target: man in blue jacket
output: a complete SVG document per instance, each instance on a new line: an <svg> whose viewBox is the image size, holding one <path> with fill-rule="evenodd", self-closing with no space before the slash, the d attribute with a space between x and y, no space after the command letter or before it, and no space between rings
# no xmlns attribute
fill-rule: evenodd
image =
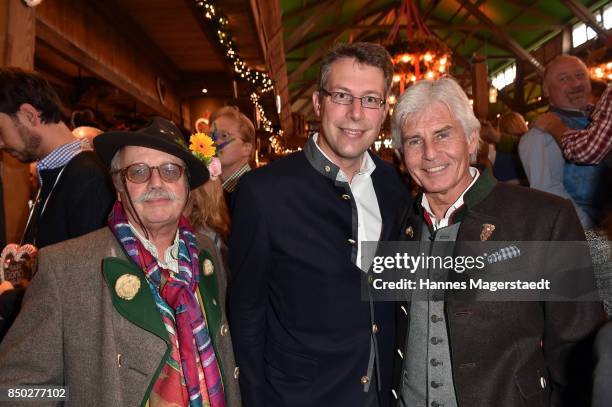
<svg viewBox="0 0 612 407"><path fill-rule="evenodd" d="M393 168L368 151L378 134L388 112L387 97L390 91L393 72L391 57L381 46L367 43L338 45L326 55L321 63L319 89L313 93L314 112L321 120L320 132L311 137L302 151L245 175L238 185L233 202L233 227L230 242L230 266L232 273L230 292L230 321L235 340L234 346L240 371L240 386L245 405L250 407L267 406L317 407L324 406L389 406L394 327L393 303L374 303L361 295L360 281L372 262L359 243L388 239L396 235L397 213L411 199Z"/></svg>

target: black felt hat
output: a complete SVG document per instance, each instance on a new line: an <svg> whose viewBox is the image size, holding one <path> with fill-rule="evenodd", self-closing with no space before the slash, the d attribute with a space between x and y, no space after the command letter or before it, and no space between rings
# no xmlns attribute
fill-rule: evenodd
<svg viewBox="0 0 612 407"><path fill-rule="evenodd" d="M205 164L193 155L187 146L179 129L172 122L160 117L154 117L148 125L142 129L135 131L112 131L103 133L94 138L94 147L97 154L99 155L103 162L110 166L110 163L116 152L121 148L127 146L139 146L162 151L175 156L183 160L187 167L189 174L189 183L191 190L205 183L209 178L209 172Z"/></svg>

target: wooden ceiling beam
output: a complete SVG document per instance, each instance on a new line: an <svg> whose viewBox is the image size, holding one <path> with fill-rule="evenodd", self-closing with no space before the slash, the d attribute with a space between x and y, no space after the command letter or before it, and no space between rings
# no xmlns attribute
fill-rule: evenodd
<svg viewBox="0 0 612 407"><path fill-rule="evenodd" d="M447 26L451 24L454 19L463 9L463 4L460 4L460 5L458 9L445 23ZM460 23L463 23L468 20L470 16L470 12L466 12L466 14L461 18ZM450 32L444 36L443 41L447 42L448 38L452 35L452 32ZM476 4L478 6L480 6L484 0L478 0Z"/></svg>
<svg viewBox="0 0 612 407"><path fill-rule="evenodd" d="M364 19L367 12L371 12L370 8L377 0L369 0L359 13L351 20L346 22L338 27L335 34L330 38L314 52L301 64L293 71L289 74L288 79L290 83L293 79L298 79L304 72L324 55L328 50L329 46L331 46L337 38L339 36L347 29ZM385 9L389 8L388 4ZM377 11L381 12L382 10Z"/></svg>
<svg viewBox="0 0 612 407"><path fill-rule="evenodd" d="M319 8L299 26L293 30L289 36L285 40L285 48L291 49L305 37L322 19L326 17L333 8L337 5L342 5L342 0L329 0L321 4Z"/></svg>
<svg viewBox="0 0 612 407"><path fill-rule="evenodd" d="M309 4L298 7L295 9L282 14L282 22L285 26L287 22L293 18L302 16L309 13L314 10L321 6L321 3L317 1L314 1Z"/></svg>
<svg viewBox="0 0 612 407"><path fill-rule="evenodd" d="M351 28L368 19L376 16L382 13L385 14L394 6L394 4L388 5L390 4L375 8L371 11L366 13L360 19L355 19L349 23L345 24L340 27L333 28L328 30L323 30L319 33L311 37L307 38L303 40L287 51L287 52L291 52L297 49L305 47L323 38L333 34L334 38L341 34L346 28Z"/></svg>
<svg viewBox="0 0 612 407"><path fill-rule="evenodd" d="M195 1L191 0L184 0L184 2L188 7L201 30L203 34L210 44L215 57L220 60L224 68L233 72L234 66L226 55L224 50L219 43L219 40L216 33L212 31L211 26L209 26L202 16L202 9L198 7Z"/></svg>
<svg viewBox="0 0 612 407"><path fill-rule="evenodd" d="M583 22L588 26L592 28L598 35L601 38L605 41L607 41L609 37L608 31L603 28L597 21L595 17L591 11L586 7L582 4L574 0L561 0L561 4L562 3L575 15Z"/></svg>
<svg viewBox="0 0 612 407"><path fill-rule="evenodd" d="M475 5L470 2L470 0L455 0L464 5L467 10L480 21L490 27L494 34L500 38L519 59L524 60L531 64L537 71L541 72L545 71L543 65L518 43L508 35L508 33L498 26Z"/></svg>
<svg viewBox="0 0 612 407"><path fill-rule="evenodd" d="M136 47L140 49L151 65L156 67L165 77L169 84L173 85L180 81L180 73L178 68L172 61L132 18L122 8L120 4L115 0L91 0L87 3L94 8L96 12L111 24L115 30L119 32Z"/></svg>
<svg viewBox="0 0 612 407"><path fill-rule="evenodd" d="M543 12L534 7L538 4L538 0L526 5L520 0L504 0L507 2L518 8L523 12L527 12L531 15L535 16L539 19L547 21L550 25L562 25L562 21L560 21L549 14Z"/></svg>
<svg viewBox="0 0 612 407"><path fill-rule="evenodd" d="M101 62L97 59L65 38L53 28L46 24L46 22L37 15L36 28L36 38L55 50L66 59L75 65L79 66L118 88L131 95L138 101L146 105L150 108L156 111L160 115L171 118L173 112L167 107L161 104L159 100L145 92L142 88L135 84L129 79L118 73L105 63Z"/></svg>
<svg viewBox="0 0 612 407"><path fill-rule="evenodd" d="M430 29L445 29L472 32L491 29L487 24L448 24L439 22L437 23L426 23L426 26ZM554 25L545 23L541 24L536 23L532 24L516 23L512 23L510 24L505 24L504 29L508 31L540 30L556 30L564 28L565 26L561 24ZM375 25L369 24L367 25L358 25L350 29L353 30L357 30L361 31L368 30L389 30L394 26L387 24ZM399 28L405 28L407 24L402 24Z"/></svg>

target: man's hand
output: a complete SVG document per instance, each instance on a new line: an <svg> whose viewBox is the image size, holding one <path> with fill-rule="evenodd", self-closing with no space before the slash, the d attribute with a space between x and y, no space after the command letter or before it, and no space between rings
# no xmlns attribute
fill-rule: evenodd
<svg viewBox="0 0 612 407"><path fill-rule="evenodd" d="M550 133L555 139L560 147L564 133L570 130L560 119L557 115L553 113L547 112L537 117L534 122L533 125L539 129L546 132Z"/></svg>

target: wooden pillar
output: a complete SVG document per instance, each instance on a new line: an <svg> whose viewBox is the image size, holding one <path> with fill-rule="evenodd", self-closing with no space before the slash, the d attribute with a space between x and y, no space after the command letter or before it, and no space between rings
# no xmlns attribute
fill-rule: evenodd
<svg viewBox="0 0 612 407"><path fill-rule="evenodd" d="M489 93L489 83L486 60L486 58L478 54L474 54L472 61L472 85L473 107L475 115L481 120L485 120L488 115Z"/></svg>
<svg viewBox="0 0 612 407"><path fill-rule="evenodd" d="M31 70L34 64L35 24L34 10L26 5L20 0L0 0L0 66L16 66ZM7 242L19 242L23 232L27 218L28 210L27 202L30 197L29 166L21 163L6 153L2 153L0 161L0 175L2 179L6 238Z"/></svg>

